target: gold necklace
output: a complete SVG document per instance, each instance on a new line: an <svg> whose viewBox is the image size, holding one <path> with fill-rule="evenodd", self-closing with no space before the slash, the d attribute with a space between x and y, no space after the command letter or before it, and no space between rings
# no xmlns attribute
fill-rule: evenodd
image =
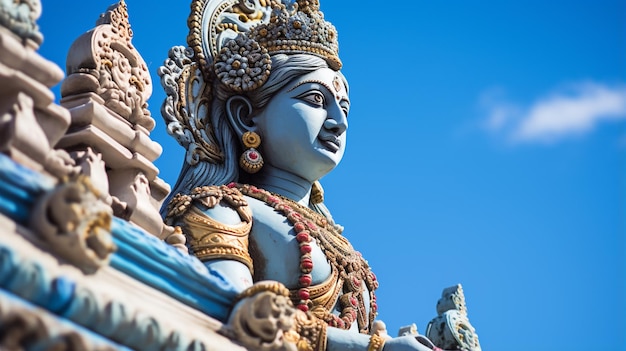
<svg viewBox="0 0 626 351"><path fill-rule="evenodd" d="M360 332L367 333L377 314L376 298L374 292L379 287L375 276L359 252L355 251L351 244L328 221L324 216L290 199L250 185L231 183L228 187L238 189L243 194L261 201L268 205L287 218L296 233L295 237L299 244L300 256L300 271L297 308L306 312L319 306L313 306L310 297L311 274L313 267L311 255L312 248L310 243L314 240L325 255L332 268L339 272L339 277L343 283L343 295L339 297L340 315L336 316L326 310L319 316L330 325L339 328L348 329L356 319ZM363 282L370 293L370 312L368 317L365 308Z"/></svg>

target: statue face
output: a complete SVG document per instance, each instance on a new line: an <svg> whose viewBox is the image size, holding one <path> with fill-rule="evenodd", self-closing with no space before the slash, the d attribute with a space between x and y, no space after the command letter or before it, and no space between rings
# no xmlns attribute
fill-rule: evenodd
<svg viewBox="0 0 626 351"><path fill-rule="evenodd" d="M343 81L336 72L328 68L324 68L299 77L282 88L269 102L263 112L253 118L262 139L263 156L267 165L295 174L310 181L316 181L333 169L342 159L346 143L347 118L349 107L347 91Z"/></svg>

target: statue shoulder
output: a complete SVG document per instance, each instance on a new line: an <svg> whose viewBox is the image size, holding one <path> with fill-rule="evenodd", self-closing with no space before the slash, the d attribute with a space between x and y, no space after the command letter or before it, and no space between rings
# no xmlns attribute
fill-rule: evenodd
<svg viewBox="0 0 626 351"><path fill-rule="evenodd" d="M226 225L230 222L238 222L242 221L252 223L252 213L244 195L237 189L222 185L220 186L206 186L194 188L190 194L178 194L174 196L168 205L166 219L167 222L176 222L179 218L183 217L191 210L200 211L217 220L222 220Z"/></svg>
<svg viewBox="0 0 626 351"><path fill-rule="evenodd" d="M230 259L238 261L246 265L252 272L253 264L248 249L249 242L248 238L252 224L252 212L245 198L238 189L225 186L204 186L195 188L190 194L178 194L169 202L166 218L167 224L180 226L187 239L187 244L194 255L203 261L219 259Z"/></svg>

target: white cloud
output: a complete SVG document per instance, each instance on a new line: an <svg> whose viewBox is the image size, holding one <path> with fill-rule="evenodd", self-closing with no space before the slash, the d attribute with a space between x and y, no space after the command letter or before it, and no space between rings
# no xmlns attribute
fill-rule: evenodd
<svg viewBox="0 0 626 351"><path fill-rule="evenodd" d="M490 91L483 95L481 103L488 109L488 117L485 122L485 127L492 132L504 133L511 140L515 142L554 141L572 135L581 134L592 131L595 126L603 121L616 120L626 120L626 85L620 85L612 86L589 82L569 85L538 99L529 106L525 107L521 105L512 103L503 99L501 89Z"/></svg>

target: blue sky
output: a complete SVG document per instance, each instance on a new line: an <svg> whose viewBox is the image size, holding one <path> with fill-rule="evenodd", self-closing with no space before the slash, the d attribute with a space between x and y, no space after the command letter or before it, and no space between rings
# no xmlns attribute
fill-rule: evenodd
<svg viewBox="0 0 626 351"><path fill-rule="evenodd" d="M442 289L460 282L464 286L470 318L477 330L484 350L625 350L626 243L624 215L626 148L626 1L411 1L384 7L389 2L322 0L322 10L338 29L343 70L350 83L352 103L347 152L341 165L323 180L327 204L338 222L346 227L345 234L366 257L382 283L378 294L381 316L393 335L399 327L415 322L422 333L436 313L435 306ZM149 104L157 125L151 136L165 147L157 163L164 180L173 185L182 161L183 150L165 132L159 109L164 97L156 72L172 45L185 45L188 2L127 0L136 48L141 52L153 76L154 92ZM44 1L40 26L45 37L39 53L63 67L67 51L74 38L93 27L97 18L113 0Z"/></svg>

